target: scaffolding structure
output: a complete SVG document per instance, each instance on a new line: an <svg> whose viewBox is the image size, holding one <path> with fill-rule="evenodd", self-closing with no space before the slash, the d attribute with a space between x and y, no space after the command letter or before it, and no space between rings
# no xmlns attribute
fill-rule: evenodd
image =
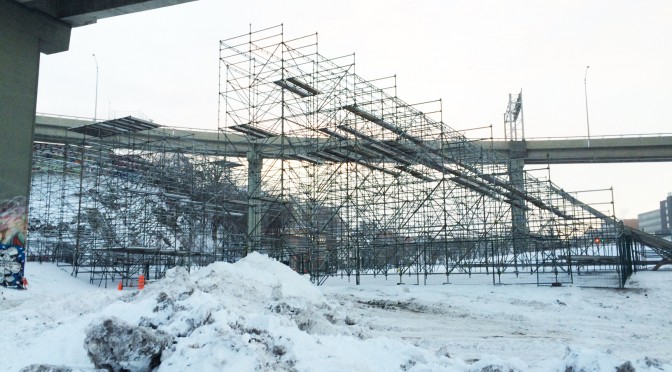
<svg viewBox="0 0 672 372"><path fill-rule="evenodd" d="M98 123L93 123L73 128L68 131L73 137L60 143L35 143L30 208L31 249L36 260L52 260L71 267L74 275L88 274L91 282L100 285L121 281L127 284L143 274L148 280L162 277L166 269L175 266L202 266L217 260L237 260L242 252L238 243L242 238L244 223L241 207L225 203L225 198L234 199L242 190L230 181L236 164L227 164L217 153L216 146L195 141L193 133L167 128L139 119L129 117Z"/></svg>
<svg viewBox="0 0 672 372"><path fill-rule="evenodd" d="M441 100L411 105L397 98L396 77L367 80L356 74L354 54L329 59L318 53L317 35L286 39L282 26L276 26L220 41L220 117L217 131L193 131L167 127L130 117L74 127L60 142L35 144L31 198L29 247L32 259L52 260L71 267L74 275L88 275L92 283L102 285L123 280L127 285L141 274L150 280L161 277L168 268L179 265L195 268L219 260L233 262L254 251L270 255L320 284L329 278L353 279L357 284L378 276L399 283L458 283L464 280L545 285L572 283L594 286L622 287L639 262L640 246L629 238L613 212L613 203L586 204L551 182L548 169L524 169L522 159L501 157L443 123ZM522 121L522 95L511 97L504 124Z"/></svg>
<svg viewBox="0 0 672 372"><path fill-rule="evenodd" d="M318 284L331 275L353 276L359 285L362 276L397 275L402 283L405 275L412 275L418 283L437 273L448 284L461 275L488 274L493 283L522 282L553 285L572 281L581 270L614 272L622 284L633 266L622 258L632 257L633 245L621 246L623 228L610 211L602 211L583 203L545 178L539 178L524 170L521 159L504 158L477 145L442 122L440 100L411 106L397 97L395 78L366 80L355 73L354 54L328 59L318 53L317 35L286 39L281 25L220 41L220 132L224 142L233 133L243 134L248 142L248 222L245 240L246 251L262 251L295 266L297 260ZM516 140L522 127L522 94L511 97L505 120Z"/></svg>

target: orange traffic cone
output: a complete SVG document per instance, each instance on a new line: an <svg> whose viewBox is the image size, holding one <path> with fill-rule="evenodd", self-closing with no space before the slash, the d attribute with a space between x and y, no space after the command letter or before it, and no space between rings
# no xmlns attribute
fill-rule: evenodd
<svg viewBox="0 0 672 372"><path fill-rule="evenodd" d="M120 281L118 285L118 289L120 292L123 288L122 282Z"/></svg>
<svg viewBox="0 0 672 372"><path fill-rule="evenodd" d="M145 279L144 275L139 275L138 280L138 289L140 290L144 289L145 283Z"/></svg>
<svg viewBox="0 0 672 372"><path fill-rule="evenodd" d="M27 290L28 284L28 282L26 278L24 277L23 276L22 281L23 289Z"/></svg>

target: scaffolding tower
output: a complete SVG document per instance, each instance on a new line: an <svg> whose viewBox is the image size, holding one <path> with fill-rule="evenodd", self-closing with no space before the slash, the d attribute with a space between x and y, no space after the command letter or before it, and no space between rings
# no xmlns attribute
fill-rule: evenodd
<svg viewBox="0 0 672 372"><path fill-rule="evenodd" d="M226 202L227 198L243 200L241 188L234 184L231 177L237 164L222 161L225 157L218 156L216 146L195 141L192 133L165 127L139 119L128 117L71 128L66 132L73 137L60 143L35 143L30 210L30 245L35 260L52 260L71 267L74 275L88 274L92 283L106 285L110 282L124 281L126 285L142 274L148 280L162 277L166 269L177 265L190 267L206 265L216 260L234 261L241 256L239 243L244 225L242 207Z"/></svg>
<svg viewBox="0 0 672 372"><path fill-rule="evenodd" d="M234 133L244 135L248 143L248 221L244 249L264 252L308 273L318 284L331 275L353 276L359 285L362 276L397 275L402 283L406 274L426 283L429 276L440 274L448 284L460 275L487 274L495 284L509 281L554 284L572 282L583 266L599 267L616 274L616 282L625 283L622 273L631 270L632 262L622 262L623 252L617 251L624 230L611 211L604 212L581 202L546 179L541 179L524 170L521 159L504 158L477 145L442 122L440 101L411 106L397 97L394 78L366 80L355 73L354 54L328 59L318 53L317 35L286 39L282 25L220 41L220 132L223 139ZM511 97L505 120L513 140L522 140L522 93Z"/></svg>
<svg viewBox="0 0 672 372"><path fill-rule="evenodd" d="M354 54L329 59L318 53L317 35L286 39L282 24L220 41L219 120L217 131L208 132L166 127L131 117L71 127L58 143L35 143L30 212L29 258L56 261L100 285L125 281L127 285L141 274L149 280L161 277L168 268L179 265L191 268L220 260L234 262L253 250L270 255L320 284L331 277L361 283L379 276L397 283L459 283L466 280L494 283L528 283L542 285L572 284L620 287L636 267L641 248L624 233L623 225L613 215L613 203L588 204L552 183L548 169L524 169L522 159L508 158L480 146L443 122L441 100L410 105L397 97L396 77L367 80L356 74ZM509 124L522 121L522 94L509 101Z"/></svg>

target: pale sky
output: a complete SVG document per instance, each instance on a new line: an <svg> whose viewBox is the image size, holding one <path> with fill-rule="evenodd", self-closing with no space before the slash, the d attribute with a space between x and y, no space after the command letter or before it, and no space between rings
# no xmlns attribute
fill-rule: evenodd
<svg viewBox="0 0 672 372"><path fill-rule="evenodd" d="M510 94L523 90L526 138L587 136L584 75L588 64L587 87L591 136L672 133L672 120L668 114L672 101L672 1L575 0L551 1L528 0L486 1L363 1L359 0L319 1L299 0L265 1L200 0L176 6L101 20L96 24L73 29L69 52L42 56L37 112L93 118L95 102L96 57L99 69L97 119L130 115L148 118L162 125L217 129L218 67L219 40L243 34L250 30L283 24L286 38L318 33L320 54L332 58L355 52L357 74L368 80L397 74L398 97L409 103L443 99L443 121L456 130L493 125L495 137L504 137L502 117ZM551 180L568 191L614 188L616 216L625 219L656 208L672 189L672 166L668 163L551 166ZM489 137L489 133L472 133L478 137Z"/></svg>

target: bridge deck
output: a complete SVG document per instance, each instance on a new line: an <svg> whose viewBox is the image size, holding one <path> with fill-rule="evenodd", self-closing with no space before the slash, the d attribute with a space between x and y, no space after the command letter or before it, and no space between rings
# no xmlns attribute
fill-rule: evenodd
<svg viewBox="0 0 672 372"><path fill-rule="evenodd" d="M507 141L482 141L476 142L481 146L488 149L493 149L506 157L519 158L527 164L561 164L584 163L651 162L672 161L672 135L643 137L592 138L589 147L586 139L575 139L537 140L513 142ZM39 141L60 143L83 138L80 134L68 131L69 128L90 124L91 120L72 118L62 118L50 116L38 115L36 119L35 140ZM231 156L244 156L247 152L248 143L243 135L231 133L224 135L215 131L192 129L170 129L175 137L187 137L201 143L215 145L226 141L229 146L225 151L232 151ZM273 147L273 139L268 139L264 145L269 147ZM302 142L301 138L297 140L298 144Z"/></svg>
<svg viewBox="0 0 672 372"><path fill-rule="evenodd" d="M611 137L584 139L559 139L516 141L483 141L477 142L483 147L489 149L491 148L505 156L524 160L525 164L563 164L586 163L612 163L635 162L655 162L672 161L672 135L661 135L659 136L645 136Z"/></svg>

